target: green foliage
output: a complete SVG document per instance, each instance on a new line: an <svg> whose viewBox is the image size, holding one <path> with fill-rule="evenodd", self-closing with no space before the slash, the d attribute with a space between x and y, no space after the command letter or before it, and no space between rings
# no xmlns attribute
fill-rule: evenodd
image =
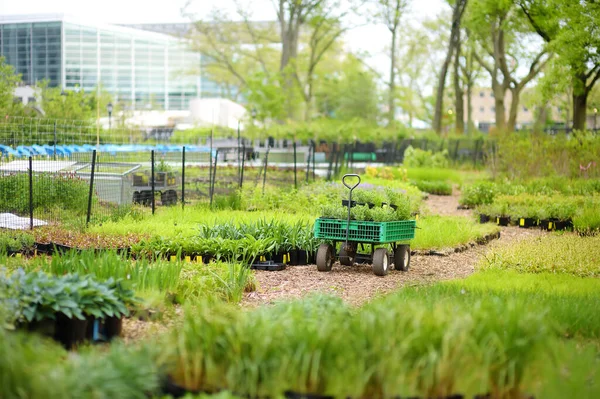
<svg viewBox="0 0 600 399"><path fill-rule="evenodd" d="M409 146L405 151L404 155L403 166L411 168L417 167L438 168L444 168L449 166L448 152L445 148L443 151L434 153L429 150L423 150Z"/></svg>
<svg viewBox="0 0 600 399"><path fill-rule="evenodd" d="M144 399L149 394L157 393L159 384L159 365L156 360L155 352L148 345L136 346L112 343L109 348L95 348L87 350L80 350L75 356L70 356L59 346L34 334L26 334L18 332L10 332L0 329L0 398L38 398L57 399L69 397L75 397L83 399L104 398L127 399Z"/></svg>
<svg viewBox="0 0 600 399"><path fill-rule="evenodd" d="M118 317L129 314L126 305L132 305L136 302L132 291L123 288L118 280L109 279L102 283L89 276L79 276L78 274L58 276L51 276L42 272L35 272L25 273L21 268L9 275L4 271L0 278L0 285L5 289L9 287L16 292L17 296L12 298L5 298L16 312L10 317L15 321L21 323L51 319L55 319L59 313L69 318L77 318L82 320L87 316L92 316L97 318L112 317Z"/></svg>
<svg viewBox="0 0 600 399"><path fill-rule="evenodd" d="M492 182L481 181L465 187L464 186L459 201L460 204L465 206L472 207L478 205L487 204L491 204L497 194L496 187Z"/></svg>
<svg viewBox="0 0 600 399"><path fill-rule="evenodd" d="M452 185L444 181L436 180L438 181L421 180L417 180L412 182L419 190L430 194L439 195L452 195Z"/></svg>
<svg viewBox="0 0 600 399"><path fill-rule="evenodd" d="M549 235L540 237L534 240L520 241L510 246L496 248L488 257L488 261L482 266L486 269L507 269L530 273L564 273L582 277L600 277L600 270L597 263L600 258L600 237L579 237L571 235Z"/></svg>
<svg viewBox="0 0 600 399"><path fill-rule="evenodd" d="M32 251L35 243L35 241L32 235L24 232L12 231L3 231L0 235L0 254L5 254L9 252L25 252Z"/></svg>
<svg viewBox="0 0 600 399"><path fill-rule="evenodd" d="M3 118L6 115L16 116L20 115L24 112L22 102L15 103L14 98L14 91L21 81L20 75L16 75L12 65L7 64L4 57L0 57L0 114Z"/></svg>
<svg viewBox="0 0 600 399"><path fill-rule="evenodd" d="M188 308L181 329L173 330L166 354L169 375L178 383L190 389L210 390L217 387L252 396L276 396L287 390L339 397L390 397L396 395L446 396L453 392L473 393L468 381L476 380L477 389L491 390L493 395L501 395L506 391L522 392L524 383L532 384L533 375L527 372L537 360L545 360L543 353L551 338L551 331L543 313L523 310L521 303L481 299L466 305L415 299L408 307L401 295L379 299L353 312L337 298L314 295L304 299L282 303L248 312L209 303L201 304L195 309ZM381 335L381 331L399 331L404 334ZM341 366L345 365L343 374L330 372Z"/></svg>
<svg viewBox="0 0 600 399"><path fill-rule="evenodd" d="M86 212L89 193L89 183L74 175L68 174L36 174L33 178L33 204L34 210L42 210L46 211L54 207L82 214ZM29 210L29 179L27 173L5 175L0 180L0 209L6 212L12 212L18 214L27 214ZM98 201L95 195L93 200Z"/></svg>
<svg viewBox="0 0 600 399"><path fill-rule="evenodd" d="M499 231L499 227L489 224L479 224L469 218L457 216L426 216L418 218L418 228L415 233L415 238L411 242L411 248L418 249L438 249L453 248L457 246L477 241L487 235L495 233Z"/></svg>
<svg viewBox="0 0 600 399"><path fill-rule="evenodd" d="M535 177L546 177L549 182L557 176L569 178L586 177L597 180L600 176L600 163L598 159L600 152L600 137L590 132L575 131L568 139L565 135L533 135L526 133L512 133L508 135L501 135L496 142L496 148L490 160L490 167L493 175L506 175L512 180L527 181ZM580 169L580 165L586 167L592 162L596 162L596 166L591 165L584 175Z"/></svg>

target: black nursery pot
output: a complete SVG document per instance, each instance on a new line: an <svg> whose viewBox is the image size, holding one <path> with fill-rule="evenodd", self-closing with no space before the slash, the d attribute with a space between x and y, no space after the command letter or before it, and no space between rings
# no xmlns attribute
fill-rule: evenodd
<svg viewBox="0 0 600 399"><path fill-rule="evenodd" d="M571 219L566 219L568 220L559 220L555 222L555 229L558 230L562 230L571 229L573 228L573 224Z"/></svg>
<svg viewBox="0 0 600 399"><path fill-rule="evenodd" d="M555 230L556 226L557 219L552 218L550 219L545 219L540 221L540 226L542 230L550 231Z"/></svg>
<svg viewBox="0 0 600 399"><path fill-rule="evenodd" d="M56 333L56 321L51 319L43 319L45 320L35 321L23 325L23 328L26 328L28 331L38 333L42 335L50 337L54 337Z"/></svg>
<svg viewBox="0 0 600 399"><path fill-rule="evenodd" d="M533 218L520 218L518 224L520 228L529 228L533 227L537 225L537 220Z"/></svg>
<svg viewBox="0 0 600 399"><path fill-rule="evenodd" d="M300 250L297 250L297 256L296 265L305 265L309 264L309 254L307 251L298 249Z"/></svg>
<svg viewBox="0 0 600 399"><path fill-rule="evenodd" d="M510 217L506 216L498 216L497 218L496 216L496 221L497 225L502 226L508 226L510 222Z"/></svg>
<svg viewBox="0 0 600 399"><path fill-rule="evenodd" d="M71 319L62 314L59 314L56 321L56 326L55 339L63 345L66 349L70 349L85 341L88 324L88 320Z"/></svg>
<svg viewBox="0 0 600 399"><path fill-rule="evenodd" d="M490 220L490 216L485 214L479 214L479 221L481 224L488 223Z"/></svg>
<svg viewBox="0 0 600 399"><path fill-rule="evenodd" d="M286 399L334 399L333 396L328 396L316 394L299 393L291 391L287 391L283 393Z"/></svg>
<svg viewBox="0 0 600 399"><path fill-rule="evenodd" d="M347 200L342 200L342 206L348 207L349 201ZM355 207L357 204L357 202L355 201L351 201L350 203L350 207Z"/></svg>

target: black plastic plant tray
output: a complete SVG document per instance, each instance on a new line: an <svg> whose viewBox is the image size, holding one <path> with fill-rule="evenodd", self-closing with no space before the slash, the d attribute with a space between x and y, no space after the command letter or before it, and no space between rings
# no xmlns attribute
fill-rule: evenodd
<svg viewBox="0 0 600 399"><path fill-rule="evenodd" d="M261 262L256 262L251 265L251 269L259 270L274 271L280 271L285 269L286 265L282 263L279 263L271 261L265 261Z"/></svg>

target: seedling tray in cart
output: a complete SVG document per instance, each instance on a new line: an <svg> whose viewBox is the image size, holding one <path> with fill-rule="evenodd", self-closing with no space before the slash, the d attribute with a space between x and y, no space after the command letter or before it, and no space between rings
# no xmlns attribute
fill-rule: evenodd
<svg viewBox="0 0 600 399"><path fill-rule="evenodd" d="M286 265L282 263L279 263L271 261L264 261L260 262L256 262L251 265L251 269L259 270L274 271L280 271L285 269Z"/></svg>
<svg viewBox="0 0 600 399"><path fill-rule="evenodd" d="M415 234L416 224L416 220L409 220L382 222L363 221L353 220L348 221L339 219L319 218L315 221L314 231L316 238L327 240L340 241L346 240L346 231L349 222L348 240L352 241L377 244L405 241L413 239Z"/></svg>

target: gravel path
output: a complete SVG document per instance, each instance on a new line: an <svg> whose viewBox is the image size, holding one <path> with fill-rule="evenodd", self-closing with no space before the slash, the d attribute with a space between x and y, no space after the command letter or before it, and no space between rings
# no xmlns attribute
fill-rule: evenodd
<svg viewBox="0 0 600 399"><path fill-rule="evenodd" d="M503 227L500 238L484 246L477 245L465 251L447 256L424 256L414 255L411 260L411 267L408 272L392 271L385 277L374 276L370 265L343 266L336 262L331 272L318 272L316 266L289 266L286 270L278 272L256 271L258 286L257 291L246 294L242 304L246 306L255 306L286 298L301 297L310 292L317 291L339 295L350 304L359 305L380 294L396 290L400 287L458 278L463 278L473 273L483 259L483 255L491 248L500 245L509 245L514 241L538 236L544 234L541 230L523 229L516 227ZM429 214L469 216L471 211L467 210L458 210L458 195L449 196L430 196L426 203Z"/></svg>

